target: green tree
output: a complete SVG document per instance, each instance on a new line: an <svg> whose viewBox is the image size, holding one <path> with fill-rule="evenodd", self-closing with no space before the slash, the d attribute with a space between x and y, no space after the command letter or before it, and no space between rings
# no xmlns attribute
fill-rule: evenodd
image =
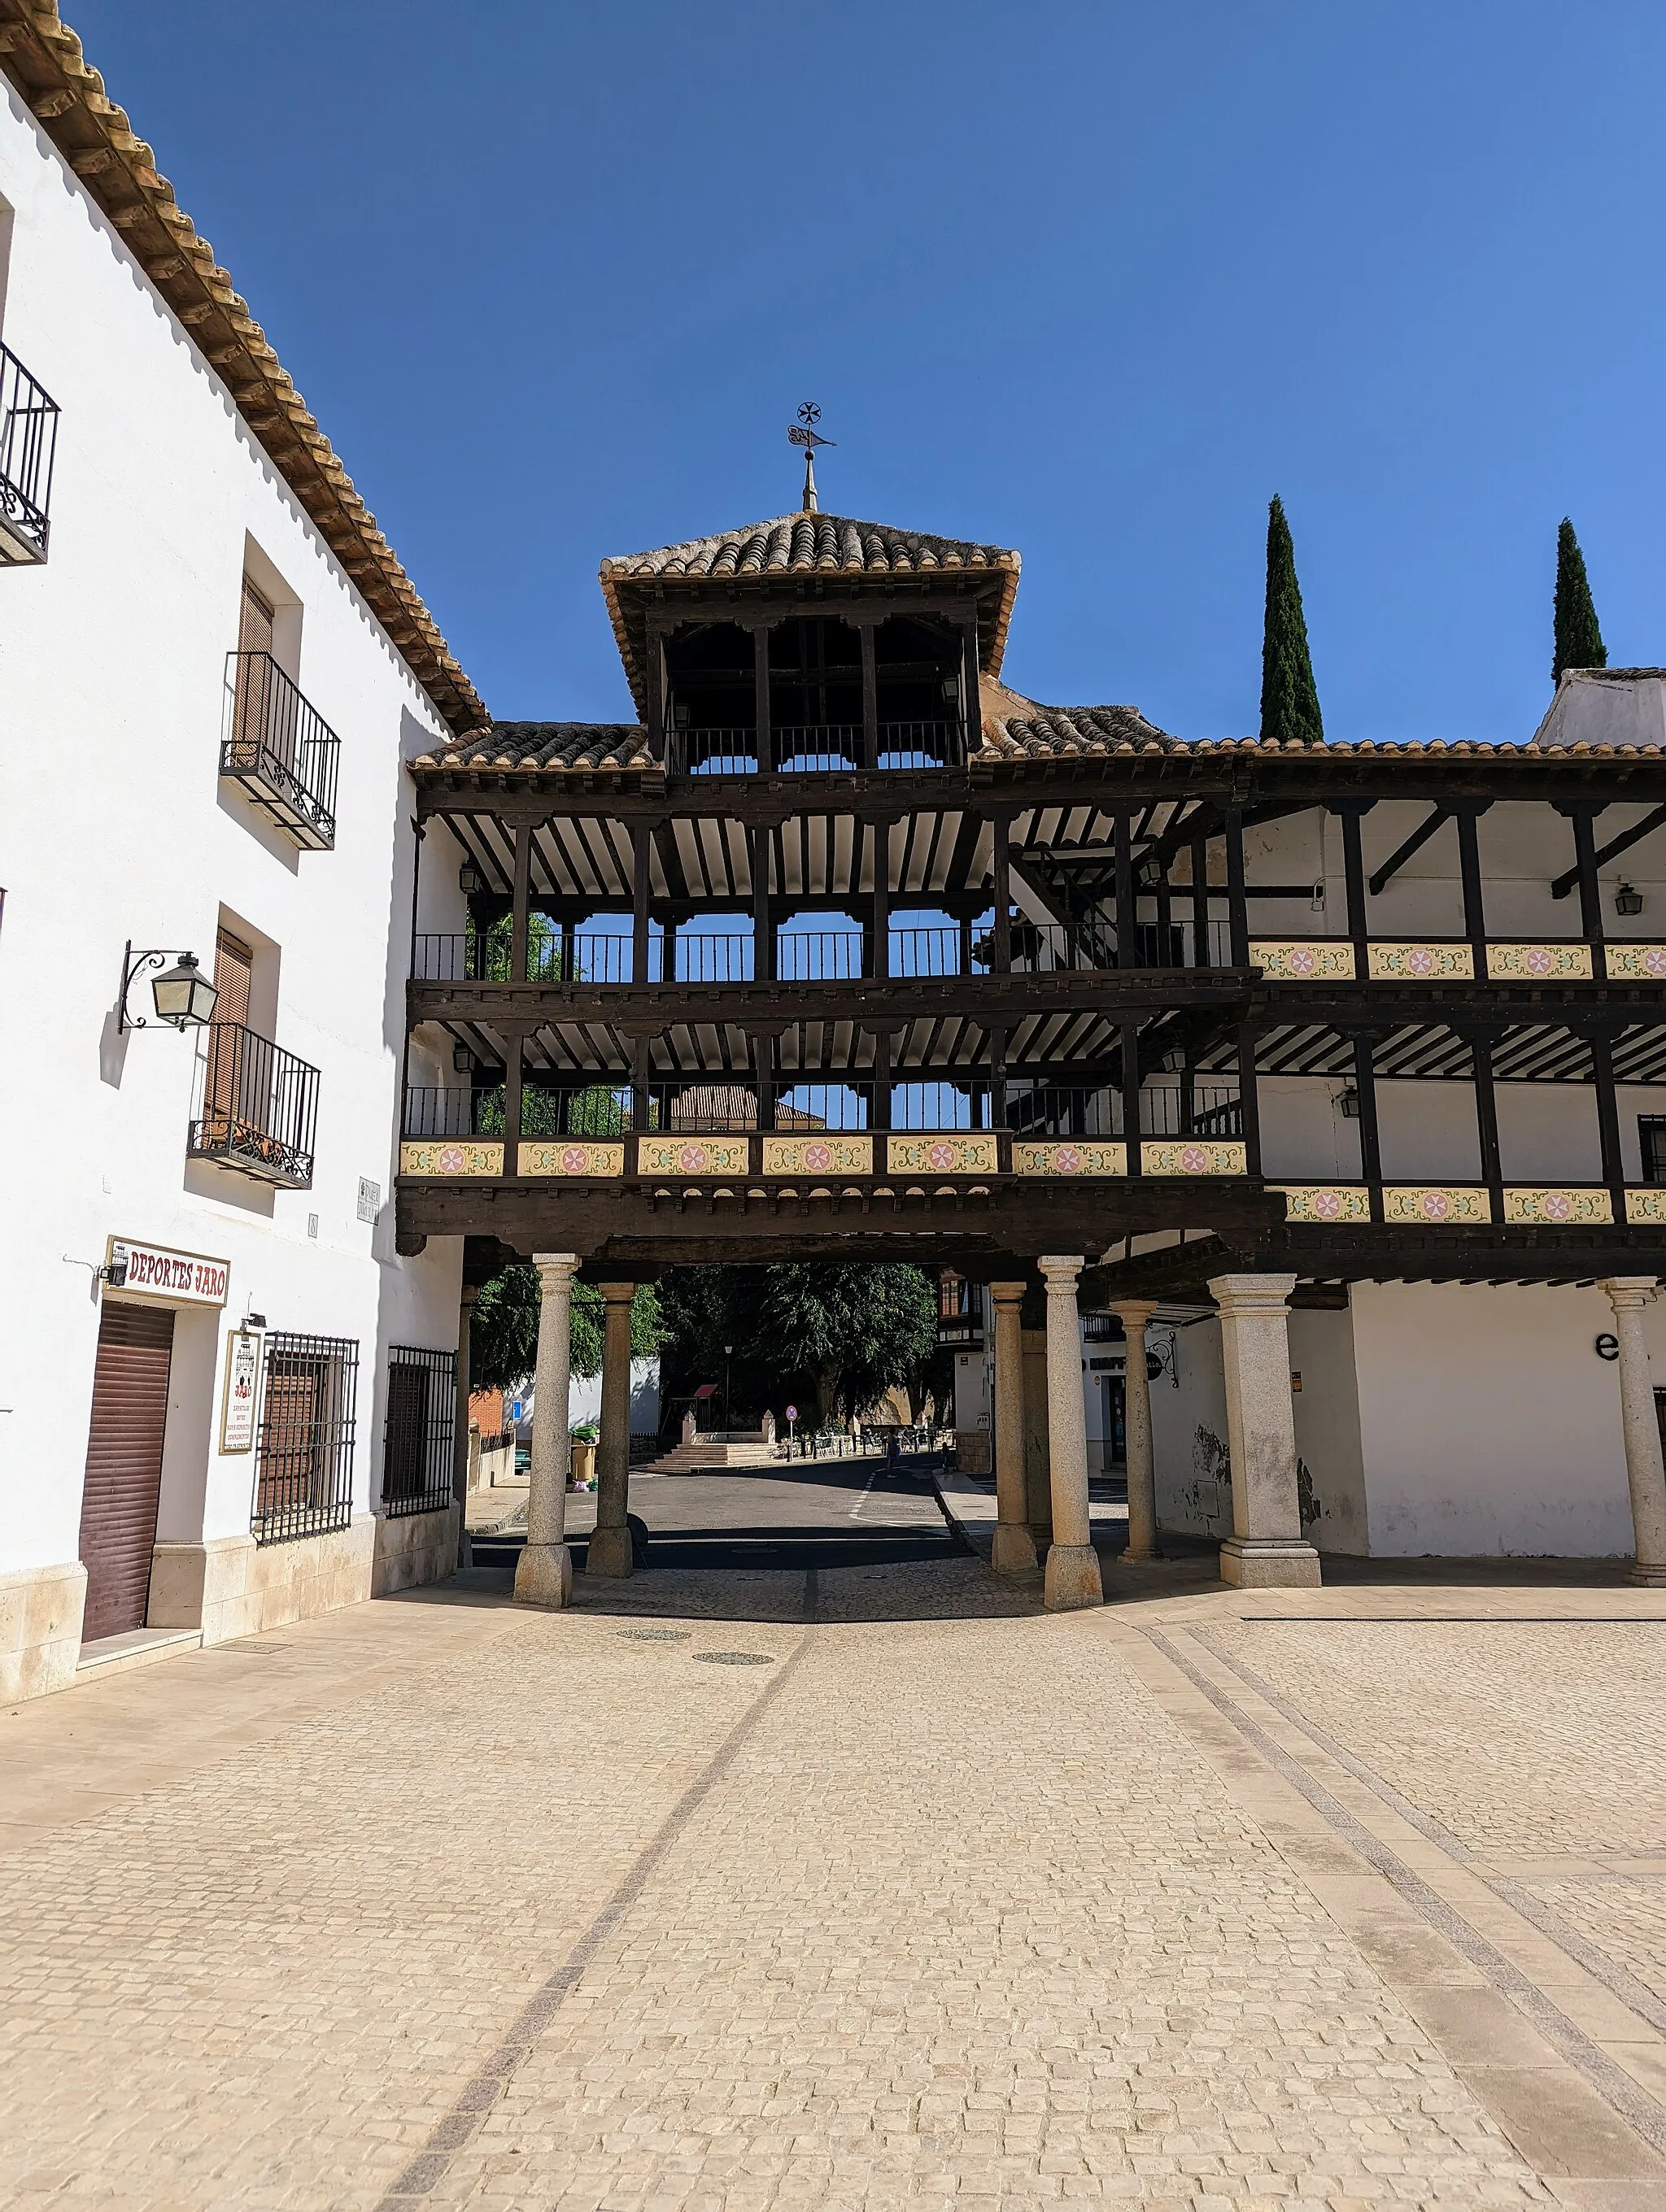
<svg viewBox="0 0 1666 2212"><path fill-rule="evenodd" d="M1556 684L1566 669L1602 668L1608 665L1583 556L1571 520L1564 518L1559 527L1554 613L1553 684Z"/></svg>
<svg viewBox="0 0 1666 2212"><path fill-rule="evenodd" d="M517 1264L506 1269L479 1289L474 1308L471 1332L471 1380L477 1389L513 1389L525 1382L534 1373L541 1291L538 1270L530 1264ZM571 1300L569 1348L573 1373L591 1377L601 1372L605 1308L598 1286L575 1280ZM666 1334L654 1285L638 1286L631 1307L632 1358L648 1358L660 1351Z"/></svg>
<svg viewBox="0 0 1666 2212"><path fill-rule="evenodd" d="M1323 742L1322 720L1314 679L1291 532L1279 496L1270 501L1268 535L1261 727L1262 738L1316 744Z"/></svg>
<svg viewBox="0 0 1666 2212"><path fill-rule="evenodd" d="M509 981L512 962L512 915L503 912L482 930L471 910L465 924L466 972L486 981ZM527 975L544 980L562 980L562 968L558 928L544 915L533 910L528 914Z"/></svg>

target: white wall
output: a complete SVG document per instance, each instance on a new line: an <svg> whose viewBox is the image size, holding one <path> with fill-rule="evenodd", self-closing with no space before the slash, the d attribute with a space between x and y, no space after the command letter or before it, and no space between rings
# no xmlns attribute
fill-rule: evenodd
<svg viewBox="0 0 1666 2212"><path fill-rule="evenodd" d="M223 1257L232 1265L227 1314L183 1328L167 1458L163 1534L183 1539L247 1529L252 1462L210 1451L224 1328L252 1305L277 1327L354 1338L361 1346L356 1498L379 1489L386 1347L392 1342L455 1346L460 1249L453 1242L404 1263L394 1255L392 1198L412 849L403 762L441 731L437 714L235 410L224 387L7 84L0 106L0 193L16 210L5 320L8 342L61 404L49 563L0 575L0 678L6 741L0 763L0 1055L8 1072L0 1112L9 1175L0 1199L0 1571L75 1559L99 1308L92 1278L112 1232ZM118 1039L113 1012L124 943L194 951L209 967L222 905L282 949L276 1041L322 1070L313 1188L275 1194L221 1170L184 1161L197 1040L155 1028ZM217 777L227 652L237 644L239 585L251 539L301 603L299 684L342 740L336 851L303 856ZM381 1211L372 1224L356 1218L359 1178L380 1185Z"/></svg>
<svg viewBox="0 0 1666 2212"><path fill-rule="evenodd" d="M1212 1317L1174 1332L1174 1371L1179 1388L1166 1377L1152 1385L1151 1395L1155 1483L1158 1527L1193 1534L1225 1536L1232 1530L1221 1334L1218 1321ZM1155 1325L1147 1334L1153 1343L1164 1332Z"/></svg>

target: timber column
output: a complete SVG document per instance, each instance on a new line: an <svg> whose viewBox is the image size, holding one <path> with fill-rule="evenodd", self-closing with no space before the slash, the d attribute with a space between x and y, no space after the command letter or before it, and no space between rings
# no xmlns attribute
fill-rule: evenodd
<svg viewBox="0 0 1666 2212"><path fill-rule="evenodd" d="M1073 1609L1103 1603L1101 1568L1091 1540L1076 1286L1084 1257L1049 1255L1037 1261L1046 1280L1048 1408L1053 1538L1045 1563L1044 1605L1051 1610Z"/></svg>
<svg viewBox="0 0 1666 2212"><path fill-rule="evenodd" d="M581 1261L571 1253L534 1255L541 1290L535 1371L526 1541L516 1570L514 1596L520 1602L559 1608L569 1602L572 1578L571 1555L564 1540L565 1493L569 1468L570 1298L572 1277Z"/></svg>
<svg viewBox="0 0 1666 2212"><path fill-rule="evenodd" d="M1026 1285L1020 1281L1000 1281L988 1285L994 1309L994 1463L998 1516L993 1540L991 1565L998 1572L1012 1573L1033 1571L1037 1564L1035 1545L1028 1524L1025 1459L1023 1367L1020 1305Z"/></svg>
<svg viewBox="0 0 1666 2212"><path fill-rule="evenodd" d="M1155 1486L1149 1379L1146 1368L1146 1329L1155 1306L1149 1303L1122 1302L1109 1308L1122 1320L1126 1346L1124 1400L1128 1528L1128 1543L1120 1559L1124 1565L1148 1562L1157 1559Z"/></svg>
<svg viewBox="0 0 1666 2212"><path fill-rule="evenodd" d="M1654 1277L1608 1279L1600 1284L1614 1312L1625 1451L1634 1528L1634 1561L1627 1579L1644 1585L1666 1586L1666 1473L1642 1318L1644 1308L1657 1289Z"/></svg>
<svg viewBox="0 0 1666 2212"><path fill-rule="evenodd" d="M599 1285L605 1305L605 1321L596 1523L587 1552L586 1571L590 1576L622 1577L631 1575L634 1565L628 1522L631 1304L635 1285L630 1283L608 1282Z"/></svg>
<svg viewBox="0 0 1666 2212"><path fill-rule="evenodd" d="M1246 1588L1319 1586L1322 1579L1319 1556L1302 1534L1288 1349L1288 1301L1295 1274L1230 1275L1212 1279L1207 1285L1219 1307L1223 1346L1234 1533L1220 1547L1221 1580Z"/></svg>

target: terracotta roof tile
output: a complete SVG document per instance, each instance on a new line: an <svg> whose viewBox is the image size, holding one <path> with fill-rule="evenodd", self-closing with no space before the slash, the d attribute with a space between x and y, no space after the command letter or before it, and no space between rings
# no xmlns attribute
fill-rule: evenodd
<svg viewBox="0 0 1666 2212"><path fill-rule="evenodd" d="M1018 570L1021 560L1016 551L830 515L801 512L751 524L679 544L604 561L601 577L718 577L754 574L830 572L913 575L946 570Z"/></svg>
<svg viewBox="0 0 1666 2212"><path fill-rule="evenodd" d="M495 723L469 733L456 746L420 756L408 764L413 769L458 768L504 771L652 769L660 765L648 750L646 732L639 724L622 725L517 721Z"/></svg>
<svg viewBox="0 0 1666 2212"><path fill-rule="evenodd" d="M1185 741L1175 738L1147 722L1138 708L1129 705L1108 705L1086 708L1034 708L1029 714L1000 717L985 713L982 745L973 758L983 760L1060 757L1140 750L1186 750Z"/></svg>

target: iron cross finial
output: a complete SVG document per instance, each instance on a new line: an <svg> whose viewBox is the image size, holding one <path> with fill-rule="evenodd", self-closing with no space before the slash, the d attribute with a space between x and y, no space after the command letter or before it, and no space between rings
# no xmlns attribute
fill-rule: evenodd
<svg viewBox="0 0 1666 2212"><path fill-rule="evenodd" d="M818 513L817 493L813 469L813 451L816 447L830 446L836 442L818 435L813 426L820 420L821 411L816 402L806 401L797 410L799 420L788 428L789 444L806 449L806 471L802 501L803 512Z"/></svg>

